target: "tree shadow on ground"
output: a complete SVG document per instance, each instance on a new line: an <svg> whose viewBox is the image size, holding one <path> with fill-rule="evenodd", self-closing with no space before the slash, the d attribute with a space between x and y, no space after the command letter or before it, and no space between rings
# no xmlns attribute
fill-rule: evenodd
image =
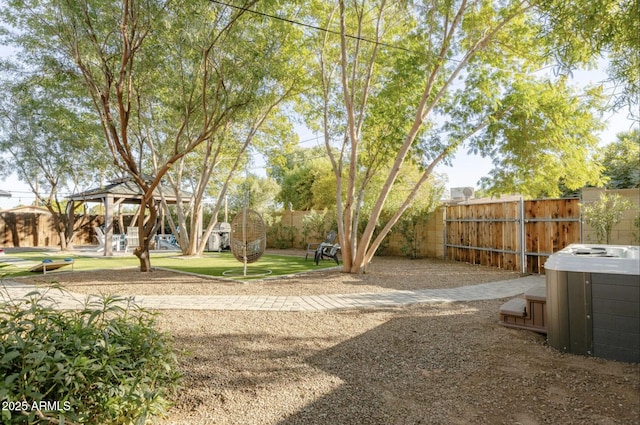
<svg viewBox="0 0 640 425"><path fill-rule="evenodd" d="M409 424L456 423L456 416L462 424L469 413L464 403L458 403L460 383L454 377L474 375L474 363L469 360L475 355L473 348L458 339L458 330L447 327L446 316L416 316L410 315L392 319L363 334L307 358L309 365L340 378L342 385L331 393L321 397L279 423L279 425L339 423L344 424ZM450 380L447 390L434 394L430 387L433 380ZM451 313L470 315L467 326L478 326L473 319L474 313L458 311ZM437 420L438 415L447 417L442 423ZM439 328L439 332L434 332L435 327Z"/></svg>
<svg viewBox="0 0 640 425"><path fill-rule="evenodd" d="M491 310L463 311L457 303L448 314L430 315L416 314L393 318L369 331L309 357L309 364L341 379L342 384L332 392L318 398L282 421L277 425L319 424L432 424L553 423L564 422L569 416L578 423L588 423L593 420L614 423L632 420L634 407L624 412L612 408L611 403L601 396L583 397L583 391L597 394L600 383L616 379L624 368L614 364L615 376L611 375L611 364L600 365L599 359L566 358L545 346L543 335L499 327ZM628 398L632 386L607 390L620 400ZM568 416L562 416L568 407L570 411ZM585 367L584 362L593 365Z"/></svg>

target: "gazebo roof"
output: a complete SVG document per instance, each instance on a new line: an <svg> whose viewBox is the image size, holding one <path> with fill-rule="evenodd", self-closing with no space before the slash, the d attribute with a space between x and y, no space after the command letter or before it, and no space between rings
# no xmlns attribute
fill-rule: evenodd
<svg viewBox="0 0 640 425"><path fill-rule="evenodd" d="M122 203L130 203L139 204L143 196L143 192L137 184L132 178L123 178L111 181L108 185L102 187L90 189L80 193L69 196L68 199L73 201L98 202L102 201L105 197L111 195L117 200L121 200ZM173 190L167 186L159 185L154 191L154 197L159 200L162 195L168 203L177 203L177 198ZM183 200L189 200L193 194L181 190L180 194Z"/></svg>

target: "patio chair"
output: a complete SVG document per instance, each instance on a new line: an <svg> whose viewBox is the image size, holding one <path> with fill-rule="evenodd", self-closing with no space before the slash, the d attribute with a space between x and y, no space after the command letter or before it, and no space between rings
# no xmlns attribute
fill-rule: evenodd
<svg viewBox="0 0 640 425"><path fill-rule="evenodd" d="M176 238L173 234L158 234L154 236L156 243L156 249L161 250L179 250L180 246Z"/></svg>
<svg viewBox="0 0 640 425"><path fill-rule="evenodd" d="M308 260L309 254L313 254L315 259L316 253L322 244L331 246L334 244L337 237L337 231L330 231L326 236L324 241L319 243L308 243L305 256L305 260Z"/></svg>
<svg viewBox="0 0 640 425"><path fill-rule="evenodd" d="M340 250L340 244L332 244L334 245L322 243L317 249L314 256L315 265L319 264L320 260L325 259L333 259L339 265L338 255L338 251Z"/></svg>
<svg viewBox="0 0 640 425"><path fill-rule="evenodd" d="M126 244L125 252L129 252L129 249L134 250L135 250L135 248L139 246L138 227L127 227Z"/></svg>
<svg viewBox="0 0 640 425"><path fill-rule="evenodd" d="M96 234L96 237L98 241L99 245L97 252L104 252L105 246L106 236L101 228L97 226L93 228ZM122 246L122 239L121 235L114 234L112 237L112 248L117 251L120 251Z"/></svg>
<svg viewBox="0 0 640 425"><path fill-rule="evenodd" d="M100 252L104 251L105 245L105 236L103 230L99 227L95 226L97 227L93 227L99 245L97 251Z"/></svg>

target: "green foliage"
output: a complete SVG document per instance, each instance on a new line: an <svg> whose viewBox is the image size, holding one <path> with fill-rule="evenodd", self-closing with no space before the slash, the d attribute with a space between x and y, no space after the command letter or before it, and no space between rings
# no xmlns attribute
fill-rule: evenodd
<svg viewBox="0 0 640 425"><path fill-rule="evenodd" d="M542 28L541 39L549 54L556 60L562 73L569 72L578 65L593 64L594 59L606 54L609 60L608 73L611 80L615 82L616 92L609 106L616 110L627 106L630 114L638 116L638 103L640 99L640 39L640 2L633 0L579 0L565 1L545 0L537 4L538 12L542 15L546 23Z"/></svg>
<svg viewBox="0 0 640 425"><path fill-rule="evenodd" d="M314 178L313 170L306 166L297 166L285 173L278 197L278 200L285 205L291 204L294 210L308 210L313 208L313 193L312 189Z"/></svg>
<svg viewBox="0 0 640 425"><path fill-rule="evenodd" d="M412 259L419 258L422 245L426 241L418 236L417 229L429 219L429 217L435 210L439 204L444 188L442 182L432 178L429 184L424 186L418 200L407 210L398 223L398 229L404 240L400 250L407 256Z"/></svg>
<svg viewBox="0 0 640 425"><path fill-rule="evenodd" d="M601 161L604 168L603 175L607 180L606 186L612 189L635 188L640 187L640 131L636 129L628 133L622 133L617 135L618 140L604 147L601 152L602 157Z"/></svg>
<svg viewBox="0 0 640 425"><path fill-rule="evenodd" d="M0 314L0 387L0 400L16 403L27 408L22 411L2 410L2 421L7 424L42 423L143 424L154 415L163 414L169 403L168 399L177 389L179 375L169 336L156 330L154 316L128 300L115 298L105 298L86 304L82 310L58 310L53 307L53 301L44 294L32 292L24 298L2 303ZM41 402L58 402L57 406L49 404L50 411L32 409L33 402L39 406Z"/></svg>
<svg viewBox="0 0 640 425"><path fill-rule="evenodd" d="M625 211L633 208L633 204L628 200L617 194L610 195L606 193L601 193L598 201L582 206L582 212L583 218L588 225L592 226L596 234L597 243L604 243L609 244L611 232L614 226L620 222Z"/></svg>
<svg viewBox="0 0 640 425"><path fill-rule="evenodd" d="M263 216L267 230L267 239L270 245L276 248L281 249L293 248L296 231L295 227L282 223L282 216L276 213L266 214Z"/></svg>
<svg viewBox="0 0 640 425"><path fill-rule="evenodd" d="M303 237L303 246L306 246L310 242L315 242L324 240L327 229L326 217L327 215L327 209L322 213L311 209L303 218L302 223L302 228L301 232Z"/></svg>
<svg viewBox="0 0 640 425"><path fill-rule="evenodd" d="M100 140L102 129L87 112L88 108L77 99L73 88L65 78L58 76L32 76L21 81L23 74L6 73L0 76L0 149L0 178L14 174L28 185L40 204L45 206L53 216L55 228L59 231L61 248L65 250L72 241L74 232L82 222L77 220L75 229L67 213L67 202L64 198L65 194L97 184L108 166Z"/></svg>
<svg viewBox="0 0 640 425"><path fill-rule="evenodd" d="M302 227L301 232L302 236L301 247L304 248L310 243L323 241L330 231L336 231L337 227L337 219L335 209L330 209L326 208L321 212L314 210L309 211L302 219Z"/></svg>
<svg viewBox="0 0 640 425"><path fill-rule="evenodd" d="M483 178L481 183L490 195L519 193L532 198L560 196L562 191L578 189L587 185L600 186L602 168L592 154L596 149L598 140L594 133L603 127L594 114L601 97L599 90L592 90L584 94L584 100L561 80L555 84L546 81L530 79L522 79L514 82L501 101L505 109L499 120L492 120L485 133L471 140L472 151L492 158L495 166L488 177Z"/></svg>
<svg viewBox="0 0 640 425"><path fill-rule="evenodd" d="M314 168L314 180L312 186L312 190L313 208L331 210L335 210L337 193L337 182L335 174L332 171L330 163L328 159L322 158L313 161L312 165Z"/></svg>
<svg viewBox="0 0 640 425"><path fill-rule="evenodd" d="M285 206L292 204L294 210L304 210L334 208L336 203L336 180L326 153L316 148L295 148L287 152L271 153L268 159L270 174L280 185L280 192L276 199Z"/></svg>
<svg viewBox="0 0 640 425"><path fill-rule="evenodd" d="M229 210L236 214L243 210L246 201L248 200L248 208L253 209L261 213L275 208L274 201L279 188L274 179L260 177L254 174L243 176L238 175L235 184L230 189L228 193L228 202Z"/></svg>
<svg viewBox="0 0 640 425"><path fill-rule="evenodd" d="M406 215L398 222L398 230L402 235L404 239L403 243L401 247L401 252L409 258L411 259L415 259L419 258L421 245L426 241L419 239L417 232L418 227L428 219L428 214L426 215Z"/></svg>

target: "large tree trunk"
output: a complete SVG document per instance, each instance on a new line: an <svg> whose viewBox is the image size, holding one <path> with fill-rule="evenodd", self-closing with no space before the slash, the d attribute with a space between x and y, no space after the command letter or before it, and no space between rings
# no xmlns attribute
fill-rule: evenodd
<svg viewBox="0 0 640 425"><path fill-rule="evenodd" d="M147 238L146 242L142 242L134 251L134 255L135 255L139 258L140 266L140 272L150 272L152 271L150 259L149 246L149 242Z"/></svg>
<svg viewBox="0 0 640 425"><path fill-rule="evenodd" d="M145 203L142 203L139 211L138 222L138 233L139 245L134 250L134 255L140 259L140 272L152 272L150 257L150 245L152 236L155 232L158 226L157 219L158 214L157 207L152 198ZM145 207L149 209L149 219L145 221Z"/></svg>
<svg viewBox="0 0 640 425"><path fill-rule="evenodd" d="M59 238L59 244L61 251L68 251L73 249L73 240L75 236L75 212L76 204L72 201L67 204L66 211L61 211L60 204L56 199L55 208L53 203L50 199L44 202L48 210L51 214L54 222L54 226Z"/></svg>
<svg viewBox="0 0 640 425"><path fill-rule="evenodd" d="M58 232L60 243L61 251L69 251L73 249L74 248L73 244L72 239L67 236L67 234L66 229Z"/></svg>

